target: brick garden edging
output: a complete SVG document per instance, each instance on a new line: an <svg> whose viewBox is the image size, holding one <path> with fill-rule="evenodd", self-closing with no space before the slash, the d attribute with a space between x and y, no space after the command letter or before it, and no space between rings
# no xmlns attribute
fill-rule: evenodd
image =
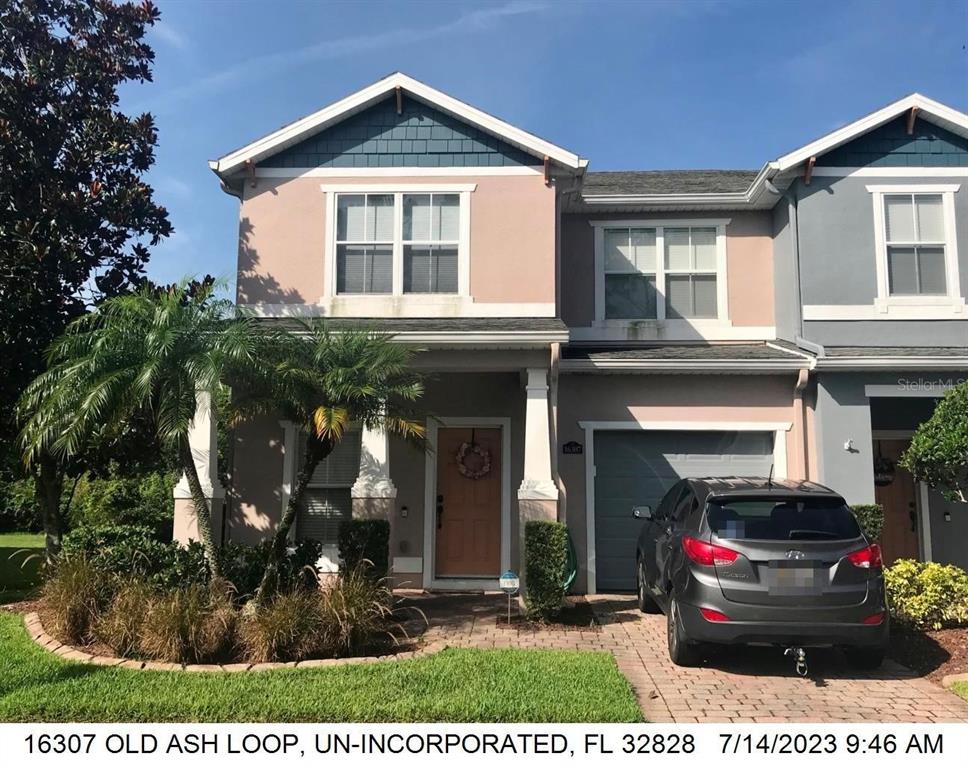
<svg viewBox="0 0 968 768"><path fill-rule="evenodd" d="M127 659L120 657L95 655L60 642L46 632L37 613L32 611L24 616L25 625L31 639L44 649L70 661L103 666L115 666L120 668L136 670L200 672L256 672L283 669L304 669L391 662L430 656L446 648L448 644L443 641L431 642L413 651L377 656L328 659L312 659L298 662L242 663L218 664L184 664Z"/></svg>

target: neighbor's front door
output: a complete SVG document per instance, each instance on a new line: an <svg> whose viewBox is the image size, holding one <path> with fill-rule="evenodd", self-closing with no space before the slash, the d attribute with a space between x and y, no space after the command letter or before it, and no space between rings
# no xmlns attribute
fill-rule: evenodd
<svg viewBox="0 0 968 768"><path fill-rule="evenodd" d="M435 510L436 540L436 576L446 578L494 578L500 575L502 481L501 428L441 427L437 436L437 489ZM473 442L489 455L489 468L484 475L475 479L461 474L457 458L462 444ZM478 472L484 469L480 452L465 460L465 465Z"/></svg>
<svg viewBox="0 0 968 768"><path fill-rule="evenodd" d="M893 481L888 485L875 487L875 500L884 510L884 525L881 537L881 545L885 564L893 563L896 559L907 558L917 559L919 555L919 538L917 528L917 506L916 497L917 487L910 473L896 464L909 444L910 440L883 439L874 441L874 453L888 459L895 464L895 473Z"/></svg>

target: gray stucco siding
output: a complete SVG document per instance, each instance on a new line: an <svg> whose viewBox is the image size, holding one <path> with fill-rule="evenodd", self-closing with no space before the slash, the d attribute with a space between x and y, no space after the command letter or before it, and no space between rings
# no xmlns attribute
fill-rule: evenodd
<svg viewBox="0 0 968 768"><path fill-rule="evenodd" d="M965 320L842 320L804 321L804 338L828 346L894 347L901 346L933 347L968 346L968 316Z"/></svg>

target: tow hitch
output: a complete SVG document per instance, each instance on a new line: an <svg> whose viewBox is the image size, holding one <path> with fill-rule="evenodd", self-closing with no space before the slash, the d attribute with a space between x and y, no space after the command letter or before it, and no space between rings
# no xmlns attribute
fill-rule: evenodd
<svg viewBox="0 0 968 768"><path fill-rule="evenodd" d="M808 673L808 669L806 659L806 654L804 648L800 647L789 647L784 650L784 656L793 656L795 665L795 670L798 675L802 677L806 677Z"/></svg>

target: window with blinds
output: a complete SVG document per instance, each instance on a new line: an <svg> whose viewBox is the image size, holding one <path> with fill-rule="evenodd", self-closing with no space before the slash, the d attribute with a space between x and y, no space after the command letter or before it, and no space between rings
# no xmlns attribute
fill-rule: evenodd
<svg viewBox="0 0 968 768"><path fill-rule="evenodd" d="M718 296L720 279L721 249L719 225L701 226L625 226L604 228L601 239L604 292L604 319L689 319L718 318L720 310Z"/></svg>
<svg viewBox="0 0 968 768"><path fill-rule="evenodd" d="M884 195L884 219L888 282L890 296L937 296L947 294L945 221L941 194L888 194Z"/></svg>
<svg viewBox="0 0 968 768"><path fill-rule="evenodd" d="M337 199L336 253L337 267L337 292L348 294L384 294L392 292L393 273L394 221L394 196L389 194L340 194Z"/></svg>
<svg viewBox="0 0 968 768"><path fill-rule="evenodd" d="M456 293L458 289L458 252L460 209L460 199L458 194L405 194L402 199L403 209L403 293Z"/></svg>
<svg viewBox="0 0 968 768"><path fill-rule="evenodd" d="M299 538L316 540L327 546L336 546L340 521L352 518L351 488L359 473L361 436L359 431L347 433L326 459L318 465L309 484L299 519L297 534ZM305 450L306 436L301 435L299 451L300 457Z"/></svg>

